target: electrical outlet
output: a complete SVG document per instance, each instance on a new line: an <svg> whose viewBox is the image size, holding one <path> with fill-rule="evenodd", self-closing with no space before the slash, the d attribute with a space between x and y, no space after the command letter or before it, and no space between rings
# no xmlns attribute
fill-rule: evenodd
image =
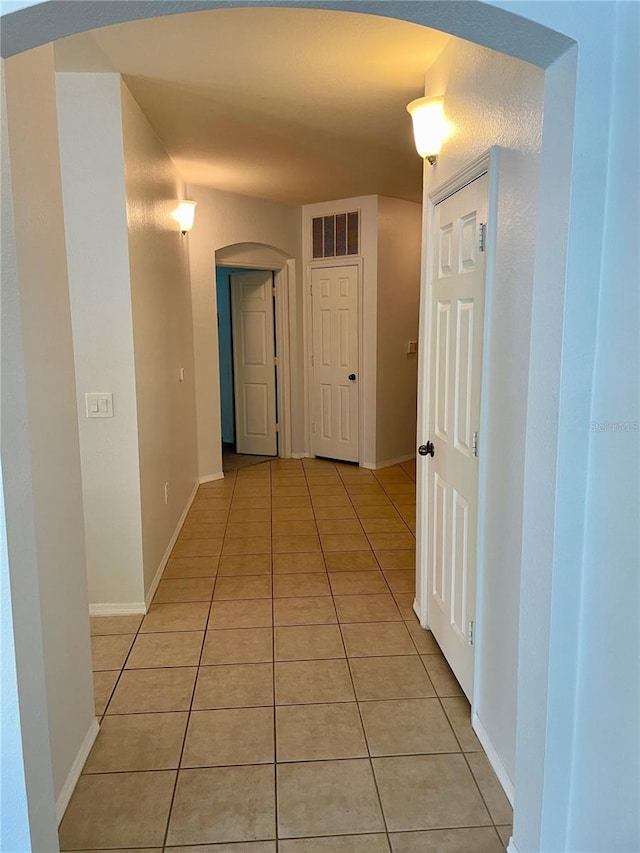
<svg viewBox="0 0 640 853"><path fill-rule="evenodd" d="M164 486L164 501L165 505L168 504L169 496L169 484L167 481Z"/></svg>

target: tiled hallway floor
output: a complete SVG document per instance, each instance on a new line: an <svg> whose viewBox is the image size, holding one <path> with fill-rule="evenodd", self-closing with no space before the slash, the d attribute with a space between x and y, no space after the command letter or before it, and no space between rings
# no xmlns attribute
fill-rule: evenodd
<svg viewBox="0 0 640 853"><path fill-rule="evenodd" d="M147 617L105 617L92 620L96 700L101 729L60 828L61 850L175 851L206 853L500 853L510 833L511 809L469 725L469 706L431 635L420 628L413 613L415 488L412 464L374 472L318 460L275 461L231 473L199 490Z"/></svg>

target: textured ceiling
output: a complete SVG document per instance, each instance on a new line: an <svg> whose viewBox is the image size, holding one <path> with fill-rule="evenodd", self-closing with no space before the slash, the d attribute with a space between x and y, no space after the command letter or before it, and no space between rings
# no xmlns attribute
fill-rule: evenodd
<svg viewBox="0 0 640 853"><path fill-rule="evenodd" d="M56 68L65 71L119 71L187 182L278 201L306 203L362 194L378 194L420 200L422 165L413 148L410 120L405 110L408 101L424 93L424 74L443 48L449 36L417 25L374 16L329 11L286 8L237 8L186 14L118 25L65 39L56 43Z"/></svg>

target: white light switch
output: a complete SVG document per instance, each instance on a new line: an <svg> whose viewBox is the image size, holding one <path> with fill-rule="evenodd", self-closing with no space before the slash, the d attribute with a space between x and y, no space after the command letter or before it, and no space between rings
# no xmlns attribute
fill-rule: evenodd
<svg viewBox="0 0 640 853"><path fill-rule="evenodd" d="M407 344L407 354L416 354L417 352L417 341L408 341Z"/></svg>
<svg viewBox="0 0 640 853"><path fill-rule="evenodd" d="M113 418L113 396L111 392L104 392L102 393L88 393L85 395L86 403L86 414L87 418Z"/></svg>

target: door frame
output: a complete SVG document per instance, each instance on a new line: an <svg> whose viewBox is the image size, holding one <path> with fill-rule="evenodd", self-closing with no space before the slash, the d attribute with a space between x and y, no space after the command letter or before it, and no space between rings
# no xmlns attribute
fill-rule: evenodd
<svg viewBox="0 0 640 853"><path fill-rule="evenodd" d="M277 447L277 458L291 458L291 362L290 339L290 292L295 283L295 259L288 259L281 268L275 268L273 260L262 266L259 262L241 263L242 268L270 271L274 273L274 284L275 290L274 311L275 337L277 360L275 367L276 375L276 399L278 416ZM216 260L216 267L227 268L239 268L239 262L228 260Z"/></svg>
<svg viewBox="0 0 640 853"><path fill-rule="evenodd" d="M365 365L363 333L365 324L364 297L364 261L361 255L341 258L321 259L307 263L305 273L305 285L303 289L303 325L305 370L304 375L305 384L308 391L305 395L305 412L308 458L315 458L312 428L313 406L313 385L314 369L312 365L313 343L313 309L311 288L312 282L312 271L316 269L355 266L358 270L358 417L358 466L363 466L363 449L365 445L364 423L365 419L365 404L368 398L365 394L365 384L369 376Z"/></svg>
<svg viewBox="0 0 640 853"><path fill-rule="evenodd" d="M491 462L490 452L483 452L483 436L487 434L488 421L489 353L496 234L497 230L497 208L501 148L494 146L469 162L447 181L434 188L426 197L422 241L422 266L420 290L420 319L418 379L418 393L424 390L417 414L417 445L427 442L431 410L429 377L432 369L429 333L431 326L431 301L429 297L434 251L431 235L434 222L436 205L486 173L488 177L487 222L485 250L485 301L483 325L483 350L481 370L481 395L480 404L478 474L476 597L474 635L474 652L473 699L471 703L472 721L476 720L476 702L481 690L481 676L478 664L483 648L483 604L485 575L484 551L487 504L487 475ZM429 593L431 578L428 563L428 520L430 512L428 482L423 466L418 463L416 473L417 504L421 509L416 518L416 595L413 607L422 627L429 629ZM487 738L479 737L486 751L508 797L513 804L513 784L506 774L500 772L501 763Z"/></svg>

